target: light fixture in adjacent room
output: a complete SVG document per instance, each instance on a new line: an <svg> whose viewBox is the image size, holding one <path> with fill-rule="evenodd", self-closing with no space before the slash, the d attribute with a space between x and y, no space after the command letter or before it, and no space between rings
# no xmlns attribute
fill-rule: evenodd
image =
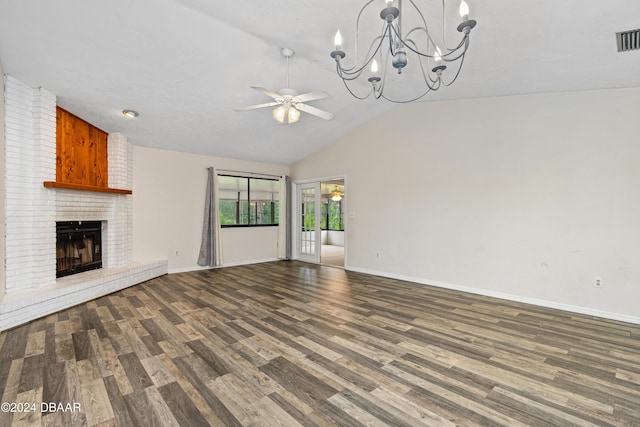
<svg viewBox="0 0 640 427"><path fill-rule="evenodd" d="M140 115L139 114L137 111L128 109L126 109L122 111L122 113L123 115L128 118L136 118Z"/></svg>
<svg viewBox="0 0 640 427"><path fill-rule="evenodd" d="M441 10L421 11L413 0L387 0L379 15L384 22L382 30L362 52L358 52L361 16L366 16L365 9L382 5L382 0L370 0L364 5L357 16L354 39L355 47L355 63L351 66L342 65L346 54L342 49L342 36L339 30L334 38L335 50L331 52L331 56L336 62L336 70L351 95L359 99L364 99L373 94L376 99L383 98L393 102L402 103L410 102L420 99L428 93L453 84L460 73L469 45L470 32L478 23L469 17L469 9L467 3L462 0L459 9L462 21L456 28L463 36L456 44L450 45L444 40L446 35L446 12L444 0ZM385 91L390 79L386 72L394 69L401 75L405 67L415 67L414 72L421 81L419 90L409 95L388 95ZM349 83L361 78L368 80L370 86L367 94L361 94ZM428 26L425 16L436 18ZM443 26L434 32L434 24ZM447 72L449 63L453 70Z"/></svg>
<svg viewBox="0 0 640 427"><path fill-rule="evenodd" d="M337 185L336 185L334 189L331 193L331 200L338 202L338 201L342 200L344 194L340 192Z"/></svg>

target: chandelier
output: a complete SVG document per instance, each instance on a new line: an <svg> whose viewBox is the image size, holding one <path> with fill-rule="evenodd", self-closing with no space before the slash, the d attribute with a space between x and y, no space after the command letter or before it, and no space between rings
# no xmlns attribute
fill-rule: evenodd
<svg viewBox="0 0 640 427"><path fill-rule="evenodd" d="M338 29L334 39L335 49L330 55L336 62L337 73L350 93L358 99L364 99L372 95L377 99L382 98L399 103L411 102L420 99L428 93L453 84L460 73L469 44L469 33L476 25L476 21L469 18L469 9L467 3L462 0L458 9L463 21L456 26L463 38L455 45L449 47L445 39L446 28L445 7L445 0L442 0L441 17L441 37L435 37L433 26L428 26L424 15L413 0L386 0L386 5L378 15L384 21L381 32L372 41L362 57L359 56L358 48L361 17L373 3L379 4L381 0L369 0L362 8L357 16L355 32L355 65L347 67L342 64L346 54L341 48L342 36ZM419 93L400 98L385 94L386 85L393 76L387 75L395 69L400 76L407 65L418 69L412 71L420 76L422 87ZM370 84L369 92L363 95L356 93L349 83L365 76ZM440 45L436 44L435 40L440 41Z"/></svg>

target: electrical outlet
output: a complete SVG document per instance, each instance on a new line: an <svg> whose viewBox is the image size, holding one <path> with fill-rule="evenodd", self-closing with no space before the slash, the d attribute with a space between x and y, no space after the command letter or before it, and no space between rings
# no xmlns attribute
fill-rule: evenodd
<svg viewBox="0 0 640 427"><path fill-rule="evenodd" d="M601 288L602 286L602 278L598 277L595 277L594 280L594 286L597 288Z"/></svg>
<svg viewBox="0 0 640 427"><path fill-rule="evenodd" d="M381 258L381 253L380 252L376 252L376 258Z"/></svg>

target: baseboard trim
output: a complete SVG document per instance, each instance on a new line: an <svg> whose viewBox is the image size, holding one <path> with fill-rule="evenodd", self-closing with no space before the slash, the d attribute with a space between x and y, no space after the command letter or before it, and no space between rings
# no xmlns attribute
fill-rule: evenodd
<svg viewBox="0 0 640 427"><path fill-rule="evenodd" d="M254 264L264 263L268 262L281 261L281 259L277 258L265 258L267 259L253 260L241 261L226 263L222 265L213 267L207 266L195 266L176 269L172 269L168 270L168 274L172 274L183 273L206 270L223 268Z"/></svg>
<svg viewBox="0 0 640 427"><path fill-rule="evenodd" d="M199 266L191 266L193 267L189 267L174 269L170 269L168 270L168 274L172 274L185 273L196 271L207 270L215 267L203 266L205 267Z"/></svg>
<svg viewBox="0 0 640 427"><path fill-rule="evenodd" d="M362 268L347 266L345 270L374 275L388 278L412 282L419 284L459 291L517 302L535 305L543 307L562 310L574 313L598 317L634 324L640 324L640 317L598 310L585 307L569 305L550 301L491 291L442 282L428 280L421 278L401 275Z"/></svg>

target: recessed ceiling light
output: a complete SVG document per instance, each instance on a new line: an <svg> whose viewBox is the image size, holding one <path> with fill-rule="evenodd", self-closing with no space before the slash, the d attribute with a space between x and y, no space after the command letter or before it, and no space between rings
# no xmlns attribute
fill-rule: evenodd
<svg viewBox="0 0 640 427"><path fill-rule="evenodd" d="M125 116L129 118L135 118L139 116L139 114L137 111L133 110L123 110L122 113Z"/></svg>

